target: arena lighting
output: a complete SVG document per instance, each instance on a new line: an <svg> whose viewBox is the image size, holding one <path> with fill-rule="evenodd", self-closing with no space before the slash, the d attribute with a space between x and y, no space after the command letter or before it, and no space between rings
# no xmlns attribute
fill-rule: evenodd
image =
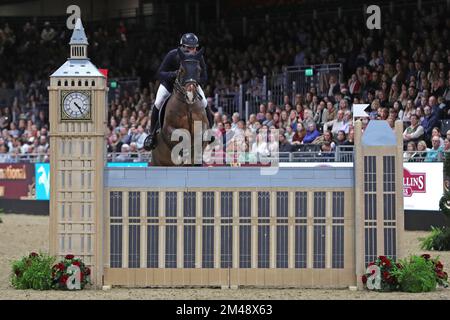
<svg viewBox="0 0 450 320"><path fill-rule="evenodd" d="M305 69L305 75L306 77L313 76L313 68L307 68L309 69Z"/></svg>

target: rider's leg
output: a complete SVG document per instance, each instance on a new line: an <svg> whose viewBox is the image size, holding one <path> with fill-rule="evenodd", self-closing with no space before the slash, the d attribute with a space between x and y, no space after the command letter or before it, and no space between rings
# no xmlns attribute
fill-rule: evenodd
<svg viewBox="0 0 450 320"><path fill-rule="evenodd" d="M204 108L208 107L207 106L207 100L203 91L200 85L198 87L198 91L202 99L202 103Z"/></svg>
<svg viewBox="0 0 450 320"><path fill-rule="evenodd" d="M209 127L211 128L213 124L213 116L211 111L210 108L207 108L207 100L203 91L201 87L202 86L198 86L198 91L201 97L203 106L205 109L206 113L209 123Z"/></svg>
<svg viewBox="0 0 450 320"><path fill-rule="evenodd" d="M144 143L144 149L149 150L154 149L156 141L155 136L156 132L159 127L158 125L159 121L158 122L159 111L167 99L170 95L170 92L166 89L164 85L159 85L154 105L152 109L151 118L151 122L150 133L145 142Z"/></svg>

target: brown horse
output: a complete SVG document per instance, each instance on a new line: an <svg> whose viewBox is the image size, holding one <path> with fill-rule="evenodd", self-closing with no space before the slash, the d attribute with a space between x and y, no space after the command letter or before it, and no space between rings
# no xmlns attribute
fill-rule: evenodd
<svg viewBox="0 0 450 320"><path fill-rule="evenodd" d="M185 154L186 158L179 165L190 165L199 164L200 158L207 143L202 143L201 154L194 154L194 121L200 121L202 132L196 132L197 138L202 137L204 131L209 128L209 124L205 109L201 102L201 98L197 90L201 71L199 60L203 52L203 49L194 55L185 54L181 49L177 49L180 59L180 65L175 82L172 94L168 101L163 114L164 119L162 128L156 137L156 146L151 155L151 165L156 166L176 166L172 160L172 149L181 141L171 141L172 135L176 129L184 129L189 132L191 139L190 147Z"/></svg>

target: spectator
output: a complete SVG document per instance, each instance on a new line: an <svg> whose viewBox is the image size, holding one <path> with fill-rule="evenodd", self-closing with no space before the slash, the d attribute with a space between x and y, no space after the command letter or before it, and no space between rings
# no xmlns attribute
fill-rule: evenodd
<svg viewBox="0 0 450 320"><path fill-rule="evenodd" d="M269 152L267 142L265 141L267 133L263 130L256 134L256 140L253 144L251 150L251 152L257 155L258 157L265 156L269 155Z"/></svg>
<svg viewBox="0 0 450 320"><path fill-rule="evenodd" d="M440 161L442 160L443 152L443 148L440 144L440 138L436 136L435 135L432 139L432 148L428 150L426 155L425 162L431 162Z"/></svg>
<svg viewBox="0 0 450 320"><path fill-rule="evenodd" d="M138 157L139 157L138 152L139 152L138 147L136 142L131 142L129 146L129 150L130 154L129 153L130 160L137 161Z"/></svg>
<svg viewBox="0 0 450 320"><path fill-rule="evenodd" d="M354 129L350 130L346 141L341 145L345 146L354 146ZM349 148L341 148L341 150L346 151L351 151L354 149L351 147Z"/></svg>
<svg viewBox="0 0 450 320"><path fill-rule="evenodd" d="M325 158L324 161L329 162L334 161L334 151L330 142L328 141L324 141L324 142L321 146L321 151L320 156L324 158Z"/></svg>
<svg viewBox="0 0 450 320"><path fill-rule="evenodd" d="M438 127L434 127L432 131L432 137L437 136L440 140L440 146L443 147L444 145L444 140L441 136L441 131Z"/></svg>
<svg viewBox="0 0 450 320"><path fill-rule="evenodd" d="M421 139L424 135L424 130L422 126L419 123L417 114L413 114L415 115L411 115L411 125L405 129L404 133L403 134L403 139L406 143L410 141L417 141Z"/></svg>
<svg viewBox="0 0 450 320"><path fill-rule="evenodd" d="M438 117L436 113L433 114L431 111L431 107L429 106L425 106L424 109L424 118L421 123L422 128L423 127L424 131L424 135L425 141L431 141L432 129L437 126L438 122Z"/></svg>
<svg viewBox="0 0 450 320"><path fill-rule="evenodd" d="M121 152L122 145L124 145L124 143L122 141L118 140L118 138L116 134L112 134L114 135L111 135L107 150L108 153L116 153Z"/></svg>
<svg viewBox="0 0 450 320"><path fill-rule="evenodd" d="M406 107L403 113L403 117L400 118L401 120L405 122L406 121L410 121L410 119L411 115L415 113L414 105L413 104L412 100L407 100Z"/></svg>
<svg viewBox="0 0 450 320"><path fill-rule="evenodd" d="M416 143L413 141L411 141L407 143L407 150L404 152L403 157L403 161L406 162L415 162L413 157L415 153L417 150Z"/></svg>
<svg viewBox="0 0 450 320"><path fill-rule="evenodd" d="M267 119L265 118L266 112L266 106L264 104L260 104L259 111L259 112L256 116L257 120L261 122L261 123Z"/></svg>
<svg viewBox="0 0 450 320"><path fill-rule="evenodd" d="M317 131L315 122L310 122L307 127L307 131L305 136L303 139L303 144L309 144L313 142L320 134L318 130Z"/></svg>
<svg viewBox="0 0 450 320"><path fill-rule="evenodd" d="M262 124L267 126L269 127L273 125L273 120L272 113L268 112L266 112L265 119L262 123Z"/></svg>
<svg viewBox="0 0 450 320"><path fill-rule="evenodd" d="M55 38L56 34L55 30L50 26L50 22L46 21L44 25L44 27L41 33L41 41L44 43L48 43L52 41Z"/></svg>
<svg viewBox="0 0 450 320"><path fill-rule="evenodd" d="M344 112L343 110L339 110L337 113L337 118L329 122L327 122L325 123L323 128L324 132L327 131L329 126L333 126L332 127L331 131L333 135L337 135L338 131L343 130L344 128Z"/></svg>
<svg viewBox="0 0 450 320"><path fill-rule="evenodd" d="M255 153L249 152L249 147L248 143L244 142L244 152L239 152L238 158L238 162L240 163L244 163L251 164L257 163L257 158Z"/></svg>
<svg viewBox="0 0 450 320"><path fill-rule="evenodd" d="M122 144L120 153L115 159L116 162L126 162L130 160L129 153L128 153L130 150L130 146L127 144Z"/></svg>
<svg viewBox="0 0 450 320"><path fill-rule="evenodd" d="M11 162L12 159L11 158L8 152L8 147L4 144L0 144L0 163L6 163Z"/></svg>
<svg viewBox="0 0 450 320"><path fill-rule="evenodd" d="M425 141L424 140L420 140L417 144L417 153L415 153L412 158L416 160L412 162L423 162L425 159L427 155L428 149Z"/></svg>
<svg viewBox="0 0 450 320"><path fill-rule="evenodd" d="M443 150L445 156L447 152L450 152L450 142L449 138L445 138L444 141L444 145Z"/></svg>
<svg viewBox="0 0 450 320"><path fill-rule="evenodd" d="M352 95L356 95L360 93L361 85L361 84L356 75L357 74L353 74L349 80L348 84L350 93Z"/></svg>
<svg viewBox="0 0 450 320"><path fill-rule="evenodd" d="M335 145L337 146L344 145L347 140L346 139L346 135L345 131L341 130L339 130L337 136Z"/></svg>
<svg viewBox="0 0 450 320"><path fill-rule="evenodd" d="M286 138L284 134L280 134L279 139L279 152L282 153L292 152L293 150L292 146Z"/></svg>
<svg viewBox="0 0 450 320"><path fill-rule="evenodd" d="M292 138L292 144L297 145L302 144L303 142L303 140L306 135L306 130L304 126L303 122L298 122L296 127L296 131Z"/></svg>
<svg viewBox="0 0 450 320"><path fill-rule="evenodd" d="M285 136L288 142L291 144L293 143L293 139L294 133L291 127L292 126L288 126L286 129Z"/></svg>
<svg viewBox="0 0 450 320"><path fill-rule="evenodd" d="M336 111L334 106L332 102L327 102L326 106L327 106L323 113L324 113L322 117L324 122L328 122L334 120L336 116Z"/></svg>
<svg viewBox="0 0 450 320"><path fill-rule="evenodd" d="M232 118L231 129L234 131L237 127L238 123L240 119L240 117L239 113L235 112L234 114L233 112Z"/></svg>
<svg viewBox="0 0 450 320"><path fill-rule="evenodd" d="M223 123L222 122L221 116L219 112L215 112L214 115L212 127L213 130L216 130L218 126L219 123Z"/></svg>
<svg viewBox="0 0 450 320"><path fill-rule="evenodd" d="M131 137L128 133L127 127L120 127L119 132L119 137L120 141L124 144L130 144L131 142Z"/></svg>
<svg viewBox="0 0 450 320"><path fill-rule="evenodd" d="M324 131L323 135L320 136L316 138L313 142L314 144L318 144L323 145L324 143L328 143L329 144L331 149L329 150L334 151L335 149L335 143L334 143L332 134L330 131L326 130L327 131Z"/></svg>
<svg viewBox="0 0 450 320"><path fill-rule="evenodd" d="M144 129L142 125L139 125L137 129L137 133L135 137L136 140L131 142L136 142L136 147L137 145L138 150L142 150L144 142L148 135L148 134L144 132ZM132 139L133 141L133 138Z"/></svg>
<svg viewBox="0 0 450 320"><path fill-rule="evenodd" d="M331 75L328 84L328 96L333 96L338 93L340 92L340 87L338 82L337 81L336 77L333 75Z"/></svg>

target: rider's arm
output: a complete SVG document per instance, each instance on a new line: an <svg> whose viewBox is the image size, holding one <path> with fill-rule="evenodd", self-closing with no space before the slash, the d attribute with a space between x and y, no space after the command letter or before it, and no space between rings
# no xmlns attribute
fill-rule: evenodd
<svg viewBox="0 0 450 320"><path fill-rule="evenodd" d="M177 68L172 66L173 65L173 61L176 57L172 54L170 53L165 56L165 57L158 70L158 77L160 81L165 81L172 80L176 78L176 71L172 71Z"/></svg>

